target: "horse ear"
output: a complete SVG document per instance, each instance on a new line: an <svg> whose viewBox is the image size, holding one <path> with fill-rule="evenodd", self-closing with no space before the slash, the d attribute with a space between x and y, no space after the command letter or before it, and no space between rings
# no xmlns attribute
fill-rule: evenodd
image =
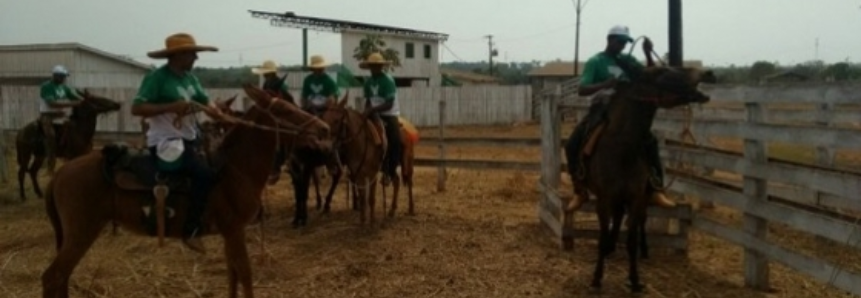
<svg viewBox="0 0 861 298"><path fill-rule="evenodd" d="M235 100L236 100L238 95L235 95L230 98L224 101L224 103L225 107L230 108L233 104Z"/></svg>
<svg viewBox="0 0 861 298"><path fill-rule="evenodd" d="M285 82L288 76L288 73L286 73L280 78L280 82L282 83Z"/></svg>
<svg viewBox="0 0 861 298"><path fill-rule="evenodd" d="M348 88L347 90L342 98L339 103L339 106L343 108L344 107L346 106L347 101L349 97L350 91Z"/></svg>

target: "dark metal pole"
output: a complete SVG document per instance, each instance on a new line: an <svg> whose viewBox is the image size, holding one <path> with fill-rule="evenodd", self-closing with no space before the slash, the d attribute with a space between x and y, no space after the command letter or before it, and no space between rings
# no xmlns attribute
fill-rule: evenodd
<svg viewBox="0 0 861 298"><path fill-rule="evenodd" d="M682 40L682 8L681 0L669 0L669 62L670 66L683 66Z"/></svg>
<svg viewBox="0 0 861 298"><path fill-rule="evenodd" d="M303 67L307 67L308 65L308 29L302 29L303 49Z"/></svg>
<svg viewBox="0 0 861 298"><path fill-rule="evenodd" d="M579 48L580 26L580 21L581 7L580 0L577 0L576 5L576 20L575 41L575 45L574 68L574 72L573 76L576 77L578 76L579 66Z"/></svg>

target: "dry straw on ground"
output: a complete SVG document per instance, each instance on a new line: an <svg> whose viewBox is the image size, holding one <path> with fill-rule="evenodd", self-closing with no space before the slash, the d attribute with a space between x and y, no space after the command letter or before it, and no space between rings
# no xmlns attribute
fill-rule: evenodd
<svg viewBox="0 0 861 298"><path fill-rule="evenodd" d="M405 202L402 197L398 215L374 229L357 228L358 215L346 208L344 188L340 188L333 203L333 211L329 216L312 215L309 228L294 231L289 224L293 205L289 178L270 189L266 202L268 218L264 224L265 246L261 241L260 226L248 227L248 245L253 263L255 290L259 297L586 297L596 254L595 242L578 240L574 252L564 252L538 224L536 216L536 173L449 170L448 191L435 193L435 169L420 168L416 174L417 216L405 216ZM112 236L109 226L78 267L71 279L72 297L225 297L227 279L220 237L205 238L210 253L202 257L184 249L177 240L159 250L155 239L132 236L124 231ZM742 287L742 249L693 230L688 259L656 251L652 259L642 262L642 274L652 297L851 297L846 294L774 264L772 282L781 292L768 295ZM0 297L40 297L40 275L54 253L53 235L45 217L41 200L34 199L22 204L16 202L16 188L10 183L0 194ZM537 150L507 151L496 148L450 148L448 157L539 160ZM610 262L606 277L605 297L626 297L625 280L627 262L623 253L617 253ZM825 250L812 237L774 226L772 232L779 242L813 252ZM538 128L533 125L477 130L449 129L449 133L463 135L535 136ZM840 264L859 264L858 256L846 251L832 250L825 254ZM739 216L733 212L719 208L705 213L728 223L740 223ZM418 155L433 157L435 144L423 144Z"/></svg>

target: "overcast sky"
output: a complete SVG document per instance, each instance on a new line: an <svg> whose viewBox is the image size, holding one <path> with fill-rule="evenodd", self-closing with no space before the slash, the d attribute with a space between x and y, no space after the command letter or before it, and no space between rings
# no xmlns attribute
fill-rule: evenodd
<svg viewBox="0 0 861 298"><path fill-rule="evenodd" d="M111 0L0 0L0 44L78 42L114 53L126 55L146 63L154 62L146 57L145 52L163 47L165 36L177 32L188 32L195 36L199 44L219 46L220 53L203 53L197 64L204 66L226 66L261 63L264 59L273 59L282 64L301 64L301 29L271 27L268 20L253 19L248 9L279 12L292 11L299 15L348 20L447 33L450 37L442 51L442 61L478 61L487 59L487 40L482 37L492 33L501 61L574 60L575 12L572 0L446 0L426 1L404 0L319 0L315 1L243 0L160 0L134 1ZM758 60L776 61L782 64L793 64L818 58L830 63L841 61L861 62L861 0L688 0L684 3L684 58L702 60L708 65L748 64ZM645 35L651 37L659 54L667 51L667 0L586 0L581 22L581 60L599 51L604 47L604 37L610 27L616 24L629 25L634 36ZM322 54L333 62L340 62L340 36L334 33L310 31L309 36L309 54ZM638 48L634 54L643 58Z"/></svg>

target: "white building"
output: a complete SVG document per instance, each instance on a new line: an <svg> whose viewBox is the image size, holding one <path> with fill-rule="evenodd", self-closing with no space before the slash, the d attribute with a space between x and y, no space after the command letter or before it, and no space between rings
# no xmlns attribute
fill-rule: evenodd
<svg viewBox="0 0 861 298"><path fill-rule="evenodd" d="M441 40L448 37L440 33L424 32L408 29L399 29L399 31L385 32L351 29L345 29L341 31L342 41L342 64L357 77L365 77L369 75L368 71L359 68L359 61L354 58L354 51L359 45L361 40L370 35L378 35L385 41L386 47L398 50L400 59L400 67L396 67L391 74L395 79L398 86L439 86L442 78L439 66L439 49Z"/></svg>
<svg viewBox="0 0 861 298"><path fill-rule="evenodd" d="M143 78L150 70L150 66L133 60L103 51L78 43L58 43L50 44L0 45L0 85L37 85L51 78L51 69L56 65L63 65L69 70L70 75L67 81L69 85L79 88L137 88Z"/></svg>

